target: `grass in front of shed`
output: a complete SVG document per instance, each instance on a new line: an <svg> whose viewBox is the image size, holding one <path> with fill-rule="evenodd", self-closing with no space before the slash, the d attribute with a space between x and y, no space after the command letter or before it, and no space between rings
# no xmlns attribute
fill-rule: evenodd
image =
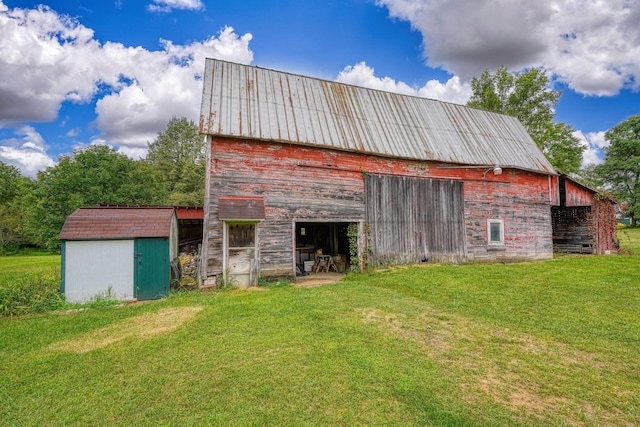
<svg viewBox="0 0 640 427"><path fill-rule="evenodd" d="M314 288L274 287L262 292L230 291L178 293L160 302L0 320L0 418L10 425L262 425L293 426L316 425L637 425L640 421L640 397L636 391L640 376L640 290L638 284L639 256L564 256L550 261L503 265L461 265L410 267L348 277L340 284Z"/></svg>

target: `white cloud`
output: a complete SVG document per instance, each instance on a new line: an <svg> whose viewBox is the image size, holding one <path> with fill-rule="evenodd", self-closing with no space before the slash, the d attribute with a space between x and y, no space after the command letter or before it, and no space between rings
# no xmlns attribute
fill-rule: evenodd
<svg viewBox="0 0 640 427"><path fill-rule="evenodd" d="M46 7L41 6L36 9L5 9L0 15L0 119L22 121L49 121L55 118L62 102L67 101L81 102L90 100L95 91L95 84L98 77L94 72L87 73L87 66L78 66L78 60L86 60L99 49L99 45L93 38L93 32L67 17L60 16Z"/></svg>
<svg viewBox="0 0 640 427"><path fill-rule="evenodd" d="M71 18L59 14L44 5L34 9L9 9L0 1L0 121L16 123L55 120L63 102L87 103L96 101L96 116L95 125L99 132L98 138L125 151L145 148L173 116L184 116L197 122L201 92L201 77L206 56L247 64L252 62L253 54L249 47L252 34L237 35L231 27L225 27L218 36L186 45L177 45L161 39L162 49L155 51L109 42L102 44L94 38L94 32ZM36 167L45 164L38 158L30 157ZM187 2L163 2L177 6ZM8 146L2 149L6 153L14 149ZM2 147L9 144L2 140Z"/></svg>
<svg viewBox="0 0 640 427"><path fill-rule="evenodd" d="M585 151L583 152L582 165L587 166L597 164L601 164L603 161L603 149L609 146L609 142L605 138L605 131L584 133L581 131L576 131L572 134L579 139L581 143L585 148Z"/></svg>
<svg viewBox="0 0 640 427"><path fill-rule="evenodd" d="M70 130L65 134L66 137L71 138L75 138L80 134L80 130L79 128L75 128Z"/></svg>
<svg viewBox="0 0 640 427"><path fill-rule="evenodd" d="M39 171L54 164L53 160L46 154L46 146L42 137L33 127L26 125L21 125L13 132L19 137L0 140L0 161L18 168L26 176L35 177Z"/></svg>
<svg viewBox="0 0 640 427"><path fill-rule="evenodd" d="M377 0L377 4L387 8L391 16L408 21L423 35L423 52L428 65L442 68L466 79L479 74L486 68L495 69L501 65L514 69L542 66L580 93L595 95L613 95L624 87L640 90L640 2L625 0L541 0L533 2L526 0L459 0L455 2L444 0Z"/></svg>
<svg viewBox="0 0 640 427"><path fill-rule="evenodd" d="M204 10L205 7L201 0L153 0L153 3L147 6L147 10L152 11L150 12L166 13L170 12L175 9L182 10Z"/></svg>
<svg viewBox="0 0 640 427"><path fill-rule="evenodd" d="M430 80L422 87L413 87L403 82L398 82L388 77L376 77L374 68L368 66L363 61L353 66L347 66L338 75L337 80L343 83L407 95L416 96L460 104L465 104L471 96L471 89L468 83L463 84L457 76L452 77L444 84L436 80Z"/></svg>
<svg viewBox="0 0 640 427"><path fill-rule="evenodd" d="M97 119L95 123L101 132L101 136L112 144L129 147L146 147L173 116L184 116L198 122L201 92L201 77L206 56L243 63L250 63L253 59L253 55L248 46L252 36L248 33L241 37L235 34L232 27L225 27L217 38L212 37L202 42L195 42L187 46L175 45L169 41L163 41L164 49L158 52L151 52L138 48L125 48L120 45L104 45L105 58L118 64L113 76L118 69L120 77L126 77L127 84L114 82L115 91L98 100L96 104Z"/></svg>
<svg viewBox="0 0 640 427"><path fill-rule="evenodd" d="M136 160L141 159L145 157L147 153L147 151L146 147L144 148L135 148L123 146L122 146L118 148L118 152Z"/></svg>

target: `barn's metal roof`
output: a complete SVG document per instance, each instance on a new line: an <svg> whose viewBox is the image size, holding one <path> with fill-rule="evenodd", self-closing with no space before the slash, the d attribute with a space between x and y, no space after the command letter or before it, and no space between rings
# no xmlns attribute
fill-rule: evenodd
<svg viewBox="0 0 640 427"><path fill-rule="evenodd" d="M472 165L498 165L554 174L554 169L516 118L455 104L358 87L324 80L207 58L205 69L200 122L200 130L203 134L327 147L340 150L363 152L384 156Z"/></svg>

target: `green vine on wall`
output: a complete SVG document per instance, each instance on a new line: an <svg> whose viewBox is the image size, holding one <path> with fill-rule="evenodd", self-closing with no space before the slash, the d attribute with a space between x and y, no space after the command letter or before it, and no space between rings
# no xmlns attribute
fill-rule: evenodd
<svg viewBox="0 0 640 427"><path fill-rule="evenodd" d="M367 268L368 262L368 254L371 249L370 242L370 230L369 225L365 222L362 226L362 236L360 233L360 223L350 223L347 229L347 233L349 244L349 250L351 266L349 271L356 272L362 272ZM361 243L360 239L364 239Z"/></svg>
<svg viewBox="0 0 640 427"><path fill-rule="evenodd" d="M596 193L594 199L594 204L592 212L594 222L597 227L595 231L595 237L599 253L610 248L615 250L619 249L613 244L618 242L617 229L617 221L614 204L614 200L611 195L604 193Z"/></svg>
<svg viewBox="0 0 640 427"><path fill-rule="evenodd" d="M358 244L359 240L359 223L350 223L347 229L347 233L349 245L349 251L351 267L351 271L360 271L359 246Z"/></svg>

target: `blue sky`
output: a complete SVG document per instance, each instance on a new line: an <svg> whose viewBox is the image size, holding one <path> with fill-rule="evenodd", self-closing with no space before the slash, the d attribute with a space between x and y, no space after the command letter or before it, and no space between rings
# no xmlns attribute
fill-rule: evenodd
<svg viewBox="0 0 640 427"><path fill-rule="evenodd" d="M606 130L640 111L640 1L511 0L334 0L216 0L62 0L37 2L0 0L0 161L17 166L28 176L56 163L58 156L95 143L106 143L135 158L146 155L146 148L173 115L198 120L204 57L211 57L375 88L465 104L470 94L469 79L485 70L505 65L512 71L541 66L553 78L554 86L565 91L557 109L557 120L571 124L587 148L584 163L599 163Z"/></svg>

